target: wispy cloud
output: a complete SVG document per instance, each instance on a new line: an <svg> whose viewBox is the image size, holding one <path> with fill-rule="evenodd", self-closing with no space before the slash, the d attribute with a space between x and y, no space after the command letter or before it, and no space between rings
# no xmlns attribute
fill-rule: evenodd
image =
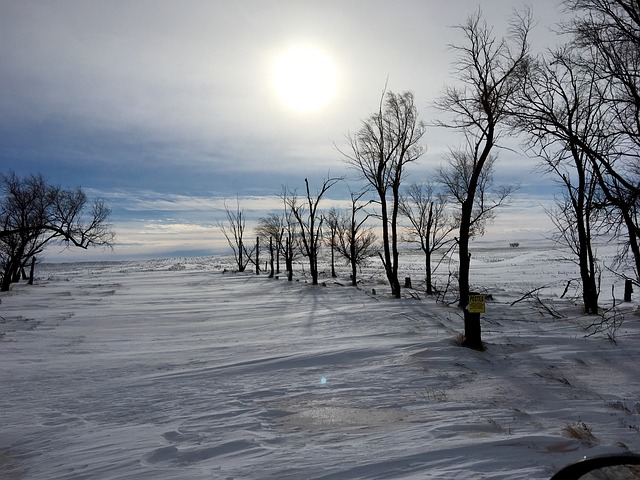
<svg viewBox="0 0 640 480"><path fill-rule="evenodd" d="M150 233L150 225L189 225L209 228L224 215L224 201L233 202L238 194L252 219L281 206L277 196L283 185L302 191L305 176L313 183L328 175L351 175L334 145L345 147L345 134L359 130L362 121L376 110L386 81L391 91L413 90L423 119L431 122L437 113L430 106L450 81L452 54L447 45L456 40L456 29L451 29L476 8L465 0L443 3L406 0L391 10L386 0L361 2L289 0L226 2L194 0L179 4L168 1L103 2L62 0L54 2L3 2L0 22L0 163L20 174L43 173L54 185L80 186L104 198L113 209L114 222L123 235L116 251L129 252L130 246L149 239L149 251L157 252L162 241ZM279 100L270 81L274 59L286 48L301 43L317 45L331 57L338 70L337 94L325 109L304 116L287 109ZM424 182L456 139L431 128L424 137L429 150L409 181ZM526 0L497 0L483 4L484 16L503 33L509 11ZM520 183L533 177L506 154L498 163L497 178ZM554 0L541 0L534 6L544 34L534 38L549 41L545 27L558 19ZM342 187L331 194L339 200L347 198L346 188ZM206 232L193 236L195 246L202 248ZM173 234L177 246L191 241Z"/></svg>

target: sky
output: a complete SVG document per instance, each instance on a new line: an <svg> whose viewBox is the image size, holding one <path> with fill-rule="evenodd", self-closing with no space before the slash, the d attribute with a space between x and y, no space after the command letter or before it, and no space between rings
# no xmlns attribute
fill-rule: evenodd
<svg viewBox="0 0 640 480"><path fill-rule="evenodd" d="M527 2L519 0L470 1L466 0L360 0L308 1L260 0L244 1L82 0L0 1L0 172L42 173L51 184L82 188L92 197L101 197L112 209L111 220L117 235L114 250L70 251L50 249L47 259L108 259L203 255L225 250L216 222L224 220L224 203L233 205L237 196L252 219L281 207L277 197L284 185L296 190L309 178L312 188L329 175L354 177L338 149L346 147L346 136L376 109L383 89L413 92L422 121L433 122L440 115L432 106L447 84L454 84L452 43L463 41L455 27L478 9L501 37L510 13ZM550 180L532 172L536 161L505 149L497 162L496 180L522 185L510 208L487 232L488 238L537 236L550 228L541 206L551 196ZM431 126L423 138L428 151L409 173L408 183L427 181L449 147L460 141L452 134ZM550 29L560 17L556 0L536 0L531 8L538 22L532 40L536 52L558 41ZM312 108L295 95L298 71L287 69L286 62L301 49L313 68L326 63L327 67L297 81L313 83L324 100ZM345 196L345 185L330 192L328 204Z"/></svg>

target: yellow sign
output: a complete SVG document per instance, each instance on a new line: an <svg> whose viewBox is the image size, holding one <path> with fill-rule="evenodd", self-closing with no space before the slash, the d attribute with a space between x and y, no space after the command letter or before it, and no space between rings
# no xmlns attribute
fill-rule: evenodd
<svg viewBox="0 0 640 480"><path fill-rule="evenodd" d="M485 313L485 295L469 295L469 301L467 310L471 313Z"/></svg>

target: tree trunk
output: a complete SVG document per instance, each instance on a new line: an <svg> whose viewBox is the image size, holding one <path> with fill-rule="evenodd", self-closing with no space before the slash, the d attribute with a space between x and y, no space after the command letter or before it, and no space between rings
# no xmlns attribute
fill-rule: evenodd
<svg viewBox="0 0 640 480"><path fill-rule="evenodd" d="M465 307L464 314L465 332L463 344L465 347L477 350L484 350L481 338L481 334L480 313L471 313Z"/></svg>
<svg viewBox="0 0 640 480"><path fill-rule="evenodd" d="M633 283L631 279L627 279L625 280L625 284L624 301L627 302L631 302L633 289Z"/></svg>
<svg viewBox="0 0 640 480"><path fill-rule="evenodd" d="M256 259L255 263L256 269L255 271L256 275L259 275L260 273L259 252L260 246L259 237L260 236L256 237Z"/></svg>
<svg viewBox="0 0 640 480"><path fill-rule="evenodd" d="M599 298L597 283L595 278L596 274L593 263L588 259L590 251L585 254L587 257L587 265L583 267L581 260L581 274L583 286L583 300L585 308L585 312L588 314L598 314L598 296Z"/></svg>
<svg viewBox="0 0 640 480"><path fill-rule="evenodd" d="M270 255L270 271L269 278L274 278L274 254L273 241L273 237L270 237L269 247Z"/></svg>
<svg viewBox="0 0 640 480"><path fill-rule="evenodd" d="M11 283L19 281L20 260L22 257L22 252L19 252L19 255L15 255L9 259L6 265L0 286L0 291L9 291Z"/></svg>
<svg viewBox="0 0 640 480"><path fill-rule="evenodd" d="M428 247L425 253L425 268L426 278L425 276L426 284L426 295L433 295L432 279L431 262L431 252Z"/></svg>
<svg viewBox="0 0 640 480"><path fill-rule="evenodd" d="M389 231L389 220L387 203L385 197L385 192L379 193L381 202L382 239L384 256L382 260L386 275L391 288L391 294L397 298L400 298L400 286L397 276L394 276L391 248L390 242L391 242Z"/></svg>
<svg viewBox="0 0 640 480"><path fill-rule="evenodd" d="M287 278L290 283L292 281L293 273L293 247L291 243L291 239L287 237L285 248L286 253L285 258L285 267L287 271Z"/></svg>
<svg viewBox="0 0 640 480"><path fill-rule="evenodd" d="M8 269L5 269L2 277L2 281L0 285L0 291L5 292L5 291L9 291L11 283L11 275Z"/></svg>
<svg viewBox="0 0 640 480"><path fill-rule="evenodd" d="M634 222L631 216L627 212L623 212L624 220L627 228L629 239L629 243L630 249L633 255L635 265L637 280L640 281L640 247L638 243L638 226Z"/></svg>
<svg viewBox="0 0 640 480"><path fill-rule="evenodd" d="M352 221L351 233L350 248L351 277L351 282L352 286L357 286L357 269L356 246L356 234L354 226Z"/></svg>
<svg viewBox="0 0 640 480"><path fill-rule="evenodd" d="M462 204L462 210L459 237L458 241L459 255L459 271L458 275L459 293L459 307L465 309L468 303L469 289L470 255L469 250L470 220L472 210L473 202L466 202Z"/></svg>
<svg viewBox="0 0 640 480"><path fill-rule="evenodd" d="M393 277L395 284L395 294L396 298L401 298L401 292L400 283L398 275L399 263L399 255L397 243L397 222L399 206L399 185L393 187L393 191L394 201L392 211L391 233L392 237L391 239L392 245L392 267Z"/></svg>
<svg viewBox="0 0 640 480"><path fill-rule="evenodd" d="M583 302L586 314L598 314L598 293L595 276L595 261L590 240L589 213L586 202L590 202L592 199L585 198L587 194L587 185L586 174L583 165L576 160L575 165L578 173L577 198L570 192L572 204L574 210L578 237L578 244L576 247L578 255L578 261L582 285L582 294ZM574 158L579 158L579 154L574 154ZM566 179L564 183L568 183Z"/></svg>
<svg viewBox="0 0 640 480"><path fill-rule="evenodd" d="M464 312L465 339L463 345L468 348L481 349L482 342L481 337L480 318L479 314L470 314L467 310L469 299L469 281L470 263L469 242L471 217L475 192L468 197L471 201L463 202L460 229L460 237L458 241L459 253L459 296L460 294L459 306Z"/></svg>
<svg viewBox="0 0 640 480"><path fill-rule="evenodd" d="M318 275L317 258L317 254L315 251L311 259L310 257L310 265L312 281L312 285L318 285Z"/></svg>
<svg viewBox="0 0 640 480"><path fill-rule="evenodd" d="M238 243L239 243L238 248L238 271L240 272L244 272L245 268L245 266L243 262L243 243L241 239Z"/></svg>
<svg viewBox="0 0 640 480"><path fill-rule="evenodd" d="M36 262L36 257L34 256L31 261L30 271L28 283L29 285L33 285L34 275L35 266Z"/></svg>
<svg viewBox="0 0 640 480"><path fill-rule="evenodd" d="M334 238L335 240L335 234L332 234L331 243L331 274L332 278L336 278L337 276L335 269L335 243Z"/></svg>

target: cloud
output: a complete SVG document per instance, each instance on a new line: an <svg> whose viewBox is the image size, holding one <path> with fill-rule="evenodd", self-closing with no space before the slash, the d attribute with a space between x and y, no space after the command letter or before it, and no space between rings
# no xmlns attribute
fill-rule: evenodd
<svg viewBox="0 0 640 480"><path fill-rule="evenodd" d="M62 0L54 2L4 2L0 23L0 162L20 174L43 173L51 183L94 190L111 203L118 228L135 238L132 244L153 238L151 249L162 243L150 229L214 224L216 215L223 213L222 199L247 198L245 207L257 215L275 202L283 185L301 189L307 176L313 183L328 175L353 175L334 146L345 147L345 134L359 130L362 121L376 109L386 81L392 91L413 90L423 119L430 122L437 113L430 106L451 79L452 55L446 44L459 40L454 29L476 7L463 0L442 3L417 0L398 0L391 9L387 0L322 1L300 0L245 0L239 2L148 0L126 1ZM275 58L285 49L300 43L315 45L331 57L339 72L336 96L323 110L303 115L288 109L279 101L270 81ZM411 169L411 181L424 181L456 138L430 128L424 138L429 149L422 162ZM513 0L496 0L482 5L485 17L502 33ZM498 161L496 177L508 181L533 178L507 153ZM543 26L556 19L554 1L542 0L535 5ZM332 196L348 198L344 186L332 190ZM204 232L200 232L194 248L203 248ZM138 226L147 236L135 237Z"/></svg>

